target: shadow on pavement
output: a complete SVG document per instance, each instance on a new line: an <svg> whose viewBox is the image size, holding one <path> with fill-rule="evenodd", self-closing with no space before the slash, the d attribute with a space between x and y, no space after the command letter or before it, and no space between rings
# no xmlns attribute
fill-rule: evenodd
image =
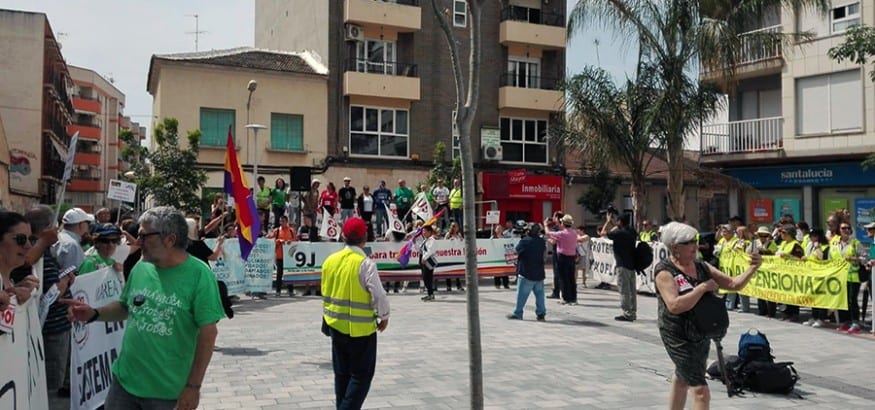
<svg viewBox="0 0 875 410"><path fill-rule="evenodd" d="M553 324L575 326L598 327L606 327L610 325L595 321L582 320L574 319L566 319L550 320L549 315L545 323L548 324Z"/></svg>
<svg viewBox="0 0 875 410"><path fill-rule="evenodd" d="M313 365L321 369L333 370L333 366L331 362L314 362L302 361L301 364L306 365Z"/></svg>
<svg viewBox="0 0 875 410"><path fill-rule="evenodd" d="M214 348L214 352L220 353L224 355L231 356L236 356L257 357L264 356L276 350L263 350L256 348L230 347L220 347L218 346Z"/></svg>

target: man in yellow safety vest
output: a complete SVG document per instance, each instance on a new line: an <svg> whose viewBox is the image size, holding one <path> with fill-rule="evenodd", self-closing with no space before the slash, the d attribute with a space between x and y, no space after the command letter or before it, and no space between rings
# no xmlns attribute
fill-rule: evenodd
<svg viewBox="0 0 875 410"><path fill-rule="evenodd" d="M335 387L336 405L338 409L360 409L367 395L375 372L377 345L376 332L386 330L389 320L389 303L374 261L369 258L363 250L367 237L367 225L360 217L352 217L343 224L342 232L347 246L326 259L322 267L321 289L323 297L323 330L332 338L332 357L335 376Z"/></svg>

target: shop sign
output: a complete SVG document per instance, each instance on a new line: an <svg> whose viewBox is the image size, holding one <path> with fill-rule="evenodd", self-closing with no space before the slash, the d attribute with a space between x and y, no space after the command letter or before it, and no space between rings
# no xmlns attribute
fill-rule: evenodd
<svg viewBox="0 0 875 410"><path fill-rule="evenodd" d="M773 203L771 199L751 199L750 204L751 215L750 218L753 223L772 223L774 220Z"/></svg>
<svg viewBox="0 0 875 410"><path fill-rule="evenodd" d="M803 186L850 186L871 185L875 184L875 169L864 170L858 161L857 162L806 164L787 166L748 168L732 169L727 171L728 175L737 178L743 182L756 188Z"/></svg>

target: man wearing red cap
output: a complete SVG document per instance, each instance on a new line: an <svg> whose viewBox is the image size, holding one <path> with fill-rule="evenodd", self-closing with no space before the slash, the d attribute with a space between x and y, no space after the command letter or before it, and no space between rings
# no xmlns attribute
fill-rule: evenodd
<svg viewBox="0 0 875 410"><path fill-rule="evenodd" d="M356 409L361 408L369 390L376 366L377 339L376 332L387 329L389 318L389 303L375 264L363 251L367 236L367 225L360 217L352 217L344 223L342 230L346 247L328 257L323 264L321 286L323 298L323 328L332 339L332 356L335 379L336 408L341 409Z"/></svg>

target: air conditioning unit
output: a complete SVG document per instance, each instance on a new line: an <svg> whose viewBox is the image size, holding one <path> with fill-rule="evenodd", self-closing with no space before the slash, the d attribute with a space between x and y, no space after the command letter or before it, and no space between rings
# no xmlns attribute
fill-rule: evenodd
<svg viewBox="0 0 875 410"><path fill-rule="evenodd" d="M488 161L502 161L503 155L502 148L500 144L483 144L481 147L482 156L483 160Z"/></svg>
<svg viewBox="0 0 875 410"><path fill-rule="evenodd" d="M353 24L347 24L345 27L345 37L346 41L364 41L364 33L361 27Z"/></svg>

